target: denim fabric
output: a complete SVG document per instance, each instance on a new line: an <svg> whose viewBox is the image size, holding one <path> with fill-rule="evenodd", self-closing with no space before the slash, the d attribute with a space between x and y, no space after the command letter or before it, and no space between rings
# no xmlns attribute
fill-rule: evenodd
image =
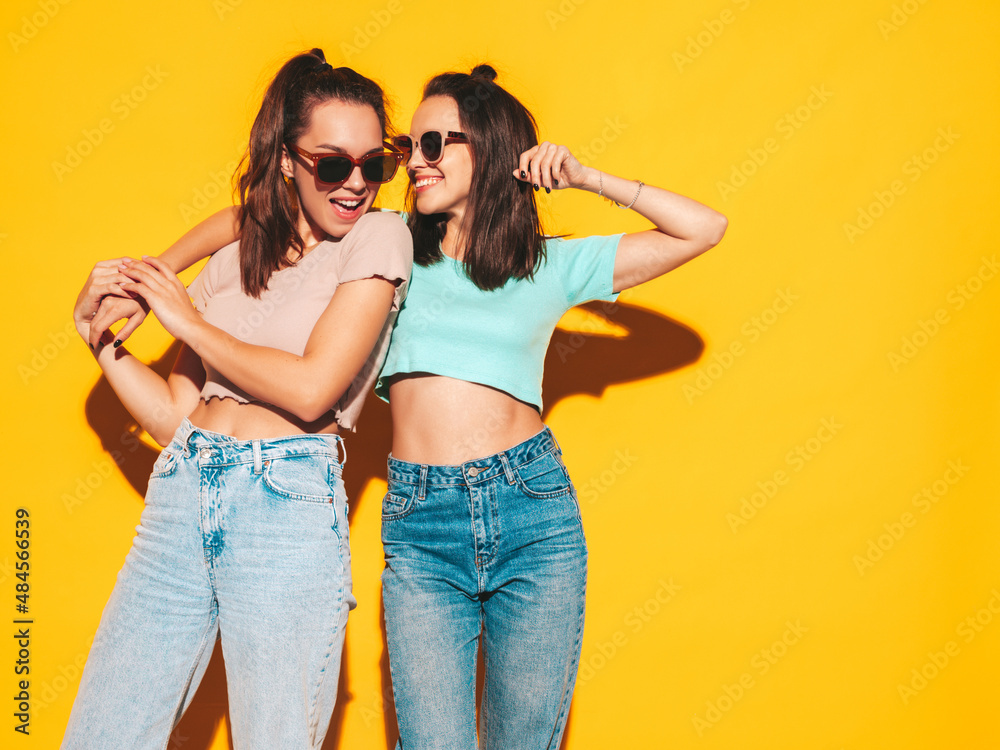
<svg viewBox="0 0 1000 750"><path fill-rule="evenodd" d="M417 465L389 457L388 490L383 500L382 525L385 565L382 577L386 634L402 750L474 750L477 746L475 693L478 647L483 637L485 684L480 710L478 747L495 750L559 748L575 681L583 631L587 552L576 495L551 432L547 428L533 438L502 453L456 466Z"/></svg>
<svg viewBox="0 0 1000 750"><path fill-rule="evenodd" d="M346 499L341 478L340 437L328 435L301 435L275 439L244 441L199 429L186 419L154 465L137 534L104 612L84 671L62 748L126 748L130 750L166 748L170 733L190 701L205 670L217 637L221 637L226 668L234 748L319 748L326 733L336 698L342 646L348 610L355 606L351 583Z"/></svg>

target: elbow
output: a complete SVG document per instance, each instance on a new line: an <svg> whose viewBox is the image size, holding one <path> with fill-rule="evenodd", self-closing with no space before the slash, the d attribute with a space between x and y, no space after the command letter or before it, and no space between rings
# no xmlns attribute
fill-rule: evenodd
<svg viewBox="0 0 1000 750"><path fill-rule="evenodd" d="M301 392L295 404L290 406L287 410L302 421L309 423L316 421L328 413L334 406L337 399L327 392L314 391L310 392Z"/></svg>
<svg viewBox="0 0 1000 750"><path fill-rule="evenodd" d="M728 220L723 214L713 211L713 215L711 219L705 222L695 241L690 244L693 251L687 259L690 260L704 253L721 242L728 226Z"/></svg>
<svg viewBox="0 0 1000 750"><path fill-rule="evenodd" d="M161 421L156 424L144 428L149 436L162 448L167 446L173 439L184 418L188 412L178 413L172 415L170 419Z"/></svg>
<svg viewBox="0 0 1000 750"><path fill-rule="evenodd" d="M315 422L330 410L330 405L316 406L309 405L305 407L292 410L292 414L304 422L309 423Z"/></svg>
<svg viewBox="0 0 1000 750"><path fill-rule="evenodd" d="M706 231L706 236L705 240L706 244L705 250L709 249L720 243L723 238L728 227L728 220L726 216L716 211L713 219Z"/></svg>
<svg viewBox="0 0 1000 750"><path fill-rule="evenodd" d="M284 390L280 399L269 402L306 423L310 423L322 418L333 409L353 382L337 375L331 375L328 369L315 370L303 370L297 379Z"/></svg>
<svg viewBox="0 0 1000 750"><path fill-rule="evenodd" d="M171 430L161 426L156 428L148 429L147 432L157 445L164 448L171 442L176 432L176 427L179 427L179 421L173 430Z"/></svg>

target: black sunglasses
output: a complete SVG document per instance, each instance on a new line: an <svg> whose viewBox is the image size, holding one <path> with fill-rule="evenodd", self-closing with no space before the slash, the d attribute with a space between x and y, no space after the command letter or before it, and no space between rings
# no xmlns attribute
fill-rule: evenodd
<svg viewBox="0 0 1000 750"><path fill-rule="evenodd" d="M297 146L290 147L297 153L312 163L314 175L319 182L333 185L343 183L349 178L355 167L360 167L363 179L367 182L380 184L388 182L393 178L404 155L394 145L383 143L390 151L367 154L358 159L346 154L313 154Z"/></svg>
<svg viewBox="0 0 1000 750"><path fill-rule="evenodd" d="M408 134L399 135L393 138L393 145L403 153L408 161L414 149L414 144L419 149L428 165L433 165L442 159L445 145L449 143L469 143L468 138L465 133L452 131L444 131L428 130L417 138Z"/></svg>

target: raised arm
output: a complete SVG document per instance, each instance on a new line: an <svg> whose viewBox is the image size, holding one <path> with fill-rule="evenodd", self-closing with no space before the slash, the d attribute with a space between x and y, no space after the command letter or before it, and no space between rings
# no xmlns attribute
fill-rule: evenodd
<svg viewBox="0 0 1000 750"><path fill-rule="evenodd" d="M108 346L113 339L109 333L91 348L98 363L114 391L137 422L161 446L168 443L184 417L191 413L197 404L205 376L201 360L186 346L182 347L169 378L165 379L121 347ZM95 266L77 300L74 309L74 323L82 339L89 342L91 322L102 297L114 291L113 287L130 279L117 272L117 261L106 261Z"/></svg>
<svg viewBox="0 0 1000 750"><path fill-rule="evenodd" d="M190 267L200 260L211 255L239 238L238 208L230 207L221 210L204 220L186 233L158 257L175 273ZM89 343L95 347L102 336L117 320L128 319L114 338L119 342L124 342L143 321L147 312L141 301L125 296L117 296L114 290L100 302L100 306L90 325ZM116 259L116 268L121 259Z"/></svg>
<svg viewBox="0 0 1000 750"><path fill-rule="evenodd" d="M720 213L694 200L661 188L614 176L582 165L565 146L544 142L522 154L515 178L549 190L571 187L597 193L625 207L629 207L652 222L656 228L648 231L626 234L619 243L615 262L613 287L616 292L636 286L671 271L721 242L727 226L727 219Z"/></svg>
<svg viewBox="0 0 1000 750"><path fill-rule="evenodd" d="M220 249L239 239L239 208L232 206L221 210L201 222L186 233L158 257L175 273L187 269L198 261L211 255Z"/></svg>

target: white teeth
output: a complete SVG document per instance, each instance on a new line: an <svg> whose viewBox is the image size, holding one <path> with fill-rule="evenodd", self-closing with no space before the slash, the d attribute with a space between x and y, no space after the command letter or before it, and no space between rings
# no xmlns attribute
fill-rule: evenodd
<svg viewBox="0 0 1000 750"><path fill-rule="evenodd" d="M418 188L427 186L438 182L443 178L431 177L429 178L424 178L420 179L415 182L415 187Z"/></svg>
<svg viewBox="0 0 1000 750"><path fill-rule="evenodd" d="M352 209L355 208L363 202L359 199L355 200L331 199L336 203L341 205Z"/></svg>

